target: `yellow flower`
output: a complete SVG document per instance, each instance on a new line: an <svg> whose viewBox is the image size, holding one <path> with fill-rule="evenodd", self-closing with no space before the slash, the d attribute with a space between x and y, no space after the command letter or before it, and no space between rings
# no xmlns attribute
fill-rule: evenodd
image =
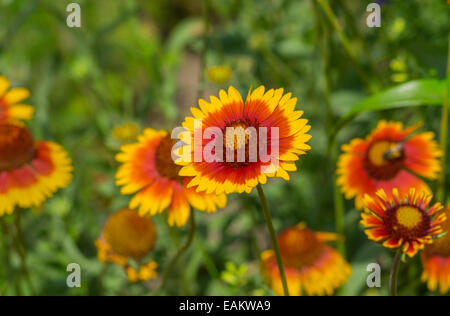
<svg viewBox="0 0 450 316"><path fill-rule="evenodd" d="M104 230L100 237L95 243L98 252L97 257L102 262L112 262L124 269L130 282L147 281L157 276L156 270L157 266L156 262L151 260L146 263L140 264L138 271L130 265L130 259L140 263L143 258L149 254L155 245L157 235L155 225L150 219L139 216L135 211L128 209L121 209L110 216L105 224Z"/></svg>
<svg viewBox="0 0 450 316"><path fill-rule="evenodd" d="M228 82L231 78L232 72L231 68L227 66L213 66L208 69L208 74L207 72L208 79L212 82L220 84L224 84Z"/></svg>
<svg viewBox="0 0 450 316"><path fill-rule="evenodd" d="M29 90L22 88L14 88L8 91L10 83L4 76L0 75L0 124L10 123L19 124L23 121L32 119L34 111L34 109L32 106L21 104L20 102L29 97Z"/></svg>
<svg viewBox="0 0 450 316"><path fill-rule="evenodd" d="M127 142L134 141L137 137L139 135L140 129L139 125L134 123L127 123L122 125L116 126L113 130L113 134L116 139L122 142Z"/></svg>

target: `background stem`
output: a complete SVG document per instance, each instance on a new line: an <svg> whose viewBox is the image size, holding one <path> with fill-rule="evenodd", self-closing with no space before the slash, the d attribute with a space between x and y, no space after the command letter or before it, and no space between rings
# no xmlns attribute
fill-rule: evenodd
<svg viewBox="0 0 450 316"><path fill-rule="evenodd" d="M262 208L271 239L273 248L275 253L276 259L280 274L284 292L285 296L289 296L289 292L285 272L284 267L281 256L280 251L278 246L276 234L274 229L267 201L261 184L258 184L257 187L258 195L260 199Z"/></svg>

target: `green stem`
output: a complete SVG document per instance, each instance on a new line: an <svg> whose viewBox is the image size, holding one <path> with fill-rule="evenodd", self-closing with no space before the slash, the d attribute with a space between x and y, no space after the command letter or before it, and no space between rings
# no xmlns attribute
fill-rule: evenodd
<svg viewBox="0 0 450 316"><path fill-rule="evenodd" d="M353 49L347 37L343 31L343 29L339 22L337 17L333 12L326 0L317 0L319 4L322 8L331 24L336 32L341 43L344 49L348 55L357 72L364 84L368 92L373 92L371 87L370 82L361 66L358 61L356 54Z"/></svg>
<svg viewBox="0 0 450 316"><path fill-rule="evenodd" d="M389 283L389 290L390 296L397 296L397 282L399 269L401 257L402 255L402 248L398 248L393 262L390 274Z"/></svg>
<svg viewBox="0 0 450 316"><path fill-rule="evenodd" d="M257 187L258 194L261 204L264 215L271 239L272 245L275 253L276 259L280 274L284 292L285 296L289 296L289 292L283 263L281 255L277 241L277 237L273 225L272 220L269 209L267 200L262 187L261 184L258 184Z"/></svg>
<svg viewBox="0 0 450 316"><path fill-rule="evenodd" d="M450 85L450 35L449 35L448 58L447 56L446 88L445 97L442 109L441 125L440 134L440 145L443 153L441 159L443 169L438 183L437 196L437 200L444 202L445 196L445 182L447 155L447 145L448 133L449 111ZM450 17L450 10L449 12L449 19Z"/></svg>
<svg viewBox="0 0 450 316"><path fill-rule="evenodd" d="M169 263L163 273L162 280L163 280L161 285L158 291L165 288L166 284L167 284L168 278L172 271L174 267L182 255L188 250L192 243L195 235L195 212L193 208L191 208L190 213L190 225L188 238L185 243L178 251Z"/></svg>
<svg viewBox="0 0 450 316"><path fill-rule="evenodd" d="M21 218L21 212L19 209L15 211L16 219L15 217L16 237L15 241L16 239L15 245L21 261L21 270L27 284L32 295L35 296L36 294L34 287L32 283L31 278L26 265L26 256L27 254L25 244L22 237Z"/></svg>

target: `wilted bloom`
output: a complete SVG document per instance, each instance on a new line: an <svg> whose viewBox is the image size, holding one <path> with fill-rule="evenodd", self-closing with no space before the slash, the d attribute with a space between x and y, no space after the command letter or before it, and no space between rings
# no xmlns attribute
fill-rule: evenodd
<svg viewBox="0 0 450 316"><path fill-rule="evenodd" d="M231 77L232 73L232 71L230 67L226 66L213 66L208 69L208 71L207 75L209 80L215 83L222 84L223 84L229 81Z"/></svg>
<svg viewBox="0 0 450 316"><path fill-rule="evenodd" d="M265 91L265 87L261 86L248 95L245 104L239 92L233 87L229 87L228 92L221 90L218 98L212 95L209 103L203 99L199 100L199 108L190 108L194 117L186 117L183 126L188 131L180 134L180 138L186 144L176 152L179 157L176 163L184 166L180 171L181 176L195 177L187 187L197 186L197 191L214 192L218 193L249 192L260 183L265 184L268 177L280 177L289 181L288 171L297 171L295 162L311 148L305 143L310 140L308 120L301 118L303 111L295 111L297 98L293 98L291 93L284 94L283 89ZM212 153L212 157L208 157L208 153Z"/></svg>
<svg viewBox="0 0 450 316"><path fill-rule="evenodd" d="M13 212L15 207L27 208L40 206L45 200L53 195L58 189L66 187L71 182L73 167L66 151L60 146L52 142L46 141L35 141L30 133L27 129L14 125L8 124L0 125L0 215L9 214Z"/></svg>
<svg viewBox="0 0 450 316"><path fill-rule="evenodd" d="M422 262L424 269L422 276L422 281L426 281L430 291L435 291L439 287L440 294L444 294L448 292L450 288L450 214L450 206L446 206L448 207L443 211L447 217L446 221L441 224L443 230L445 235L435 241L432 245L426 246L421 255Z"/></svg>
<svg viewBox="0 0 450 316"><path fill-rule="evenodd" d="M105 224L103 232L100 238L96 240L96 244L98 251L98 257L101 262L112 262L124 268L130 282L147 281L157 276L156 270L157 266L155 261L149 261L143 264L142 261L151 251L154 247L157 237L156 228L151 219L145 218L138 215L137 212L129 209L121 209L110 216ZM132 264L131 259L139 263L139 267L135 268Z"/></svg>
<svg viewBox="0 0 450 316"><path fill-rule="evenodd" d="M197 193L194 188L188 189L186 186L192 179L179 177L178 173L181 168L172 161L172 148L175 142L166 131L158 131L148 128L138 138L138 142L121 146L121 152L115 157L121 164L116 175L117 185L122 186L121 194L135 194L131 200L129 206L132 210L138 208L141 216L148 214L152 215L166 211L169 225L184 226L189 218L190 206L201 211L215 212L217 207L222 208L226 206L226 197L223 193L219 195L213 194Z"/></svg>
<svg viewBox="0 0 450 316"><path fill-rule="evenodd" d="M34 110L32 106L21 104L20 102L28 98L29 96L29 90L22 88L15 88L8 90L10 86L10 82L3 76L0 75L0 124L11 123L19 123L25 120L30 120L33 116Z"/></svg>
<svg viewBox="0 0 450 316"><path fill-rule="evenodd" d="M139 125L135 123L128 123L114 127L113 132L114 137L118 140L122 142L127 142L134 141L137 137L139 135L140 129Z"/></svg>
<svg viewBox="0 0 450 316"><path fill-rule="evenodd" d="M315 232L307 228L303 222L293 227L287 229L278 235L278 242L283 262L290 294L296 296L301 295L303 291L308 295L332 295L336 289L346 282L352 272L351 266L346 261L337 251L327 245L326 242L334 241L340 238L337 234L320 232ZM283 289L279 270L276 262L276 258L273 250L266 250L261 255L261 272L269 286L274 290L277 295L283 295Z"/></svg>
<svg viewBox="0 0 450 316"><path fill-rule="evenodd" d="M434 135L431 131L412 135L418 126L403 129L402 123L380 121L376 129L365 139L354 139L348 144L343 146L343 152L338 161L338 178L337 182L348 200L355 197L355 203L358 210L362 208L362 200L365 194L374 195L380 189L384 189L388 196L392 198L392 189L397 188L401 195L407 194L410 188L413 187L420 191L431 193L430 189L420 177L436 180L441 169L439 158L442 153L437 143L433 140Z"/></svg>
<svg viewBox="0 0 450 316"><path fill-rule="evenodd" d="M364 211L361 215L362 217L361 224L366 228L365 232L369 239L378 242L382 242L384 247L391 248L397 248L402 247L403 252L412 257L420 250L424 249L425 244L432 244L435 238L443 232L441 224L446 218L444 213L436 214L444 207L439 203L429 206L432 196L423 192L418 192L412 187L407 195L401 195L397 189L392 189L392 194L393 198L389 198L382 189L378 191L374 197L366 195L364 199Z"/></svg>

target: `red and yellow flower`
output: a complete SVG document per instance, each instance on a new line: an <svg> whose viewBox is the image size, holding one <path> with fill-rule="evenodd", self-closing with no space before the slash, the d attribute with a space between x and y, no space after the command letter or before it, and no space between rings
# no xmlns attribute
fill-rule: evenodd
<svg viewBox="0 0 450 316"><path fill-rule="evenodd" d="M0 124L0 216L12 213L16 207L27 208L40 206L46 199L50 197L59 189L67 186L71 181L73 168L71 164L71 160L68 156L66 151L60 146L52 142L44 141L35 141L29 131L25 128L9 124Z"/></svg>
<svg viewBox="0 0 450 316"><path fill-rule="evenodd" d="M426 244L432 244L435 238L439 236L443 231L440 224L444 222L446 218L444 213L436 214L444 208L441 203L436 203L432 206L428 206L433 196L424 192L417 192L415 188L411 188L408 194L402 196L396 188L392 190L392 198L389 198L386 193L382 189L377 192L375 197L366 195L364 199L364 212L360 214L362 217L361 224L366 228L365 232L369 239L378 242L382 242L384 247L391 248L397 248L402 247L403 252L412 258L419 250L423 250Z"/></svg>
<svg viewBox="0 0 450 316"><path fill-rule="evenodd" d="M10 83L5 77L0 75L0 124L10 123L19 124L23 121L29 120L33 117L34 109L32 106L21 104L20 102L28 98L29 96L29 90L22 88L15 88L8 90L10 87Z"/></svg>
<svg viewBox="0 0 450 316"><path fill-rule="evenodd" d="M332 295L336 289L346 282L352 272L351 266L345 260L337 251L327 245L326 242L334 241L340 238L337 234L320 232L315 232L307 228L303 222L293 227L287 229L278 235L278 242L283 262L290 294L296 296L301 295L303 291L308 295ZM266 250L261 255L261 272L267 282L277 295L283 295L283 289L279 270L276 262L276 258L273 250Z"/></svg>
<svg viewBox="0 0 450 316"><path fill-rule="evenodd" d="M156 268L158 263L152 260L142 263L142 261L151 251L154 247L157 237L156 227L150 219L139 216L137 212L129 209L121 209L110 216L105 224L103 232L100 237L95 243L98 251L98 259L102 262L113 262L124 269L130 282L147 281L157 276ZM135 268L137 262L139 262L138 268Z"/></svg>
<svg viewBox="0 0 450 316"><path fill-rule="evenodd" d="M121 164L116 175L117 185L122 186L121 194L135 194L128 205L132 209L138 208L141 217L147 214L154 215L166 211L169 225L184 226L189 218L190 206L201 211L213 212L226 206L226 197L223 193L219 195L213 194L197 193L194 188L187 188L191 178L182 178L178 174L181 167L175 164L172 159L172 148L175 142L166 131L158 131L148 128L138 138L138 142L121 146L121 152L115 157Z"/></svg>
<svg viewBox="0 0 450 316"><path fill-rule="evenodd" d="M439 288L439 292L442 294L446 294L450 288L450 234L449 236L450 228L450 206L448 206L444 211L447 217L446 221L442 223L442 227L446 234L442 237L438 239L431 245L427 246L421 255L421 258L424 269L422 276L422 281L426 282L430 291L435 291Z"/></svg>
<svg viewBox="0 0 450 316"><path fill-rule="evenodd" d="M442 154L432 132L426 132L413 135L418 126L404 129L401 123L380 121L376 129L365 139L354 139L348 144L343 146L343 153L338 160L337 181L347 199L355 198L356 209L362 209L362 200L365 194L373 195L380 189L384 189L391 198L392 188L397 188L402 195L407 193L412 186L419 191L431 192L427 185L420 177L432 180L437 179L441 169L439 158Z"/></svg>
<svg viewBox="0 0 450 316"><path fill-rule="evenodd" d="M310 146L306 144L312 137L306 133L310 130L308 120L300 118L304 113L295 109L297 98L293 98L291 93L284 94L283 89L265 91L265 87L261 86L248 95L245 104L239 92L233 87L229 87L228 92L221 90L218 98L212 95L209 102L199 99L199 108L191 108L193 117L186 117L182 127L187 128L187 133L181 133L180 138L187 144L176 151L179 158L176 162L184 167L179 171L181 176L194 177L187 187L197 187L197 191L214 192L218 193L249 192L260 183L265 184L268 177L280 177L289 181L289 175L287 171L297 171L295 161L309 150ZM209 149L211 140L202 139L198 140L197 135L204 135L206 130L213 131L220 131L219 135L221 141L214 139L220 146L223 155L212 161L205 159L197 159L196 152L203 153ZM238 153L243 152L243 159L239 160ZM227 152L231 152L229 160L225 158ZM197 127L197 120L201 120L201 127ZM233 128L235 133L228 134ZM255 159L251 159L253 150ZM264 158L261 153L268 154ZM279 150L272 151L272 147ZM252 129L255 134L251 134Z"/></svg>

